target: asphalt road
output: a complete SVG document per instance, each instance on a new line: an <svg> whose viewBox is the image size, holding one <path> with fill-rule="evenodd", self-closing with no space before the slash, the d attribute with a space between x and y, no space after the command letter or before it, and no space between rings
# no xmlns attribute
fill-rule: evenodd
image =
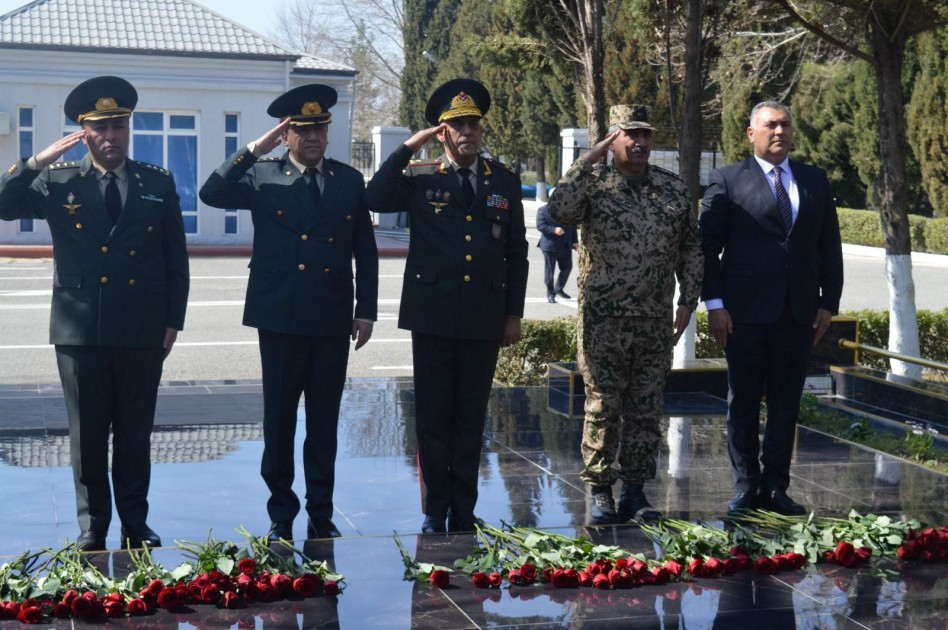
<svg viewBox="0 0 948 630"><path fill-rule="evenodd" d="M191 290L186 325L165 365L164 381L260 379L256 331L241 324L244 294L248 275L246 258L191 258ZM53 349L47 344L52 263L49 259L5 259L0 259L0 384L34 384L59 383ZM382 258L380 264L379 318L371 341L358 352L350 352L349 375L355 377L407 376L411 374L410 335L396 326L404 258ZM846 246L845 268L846 278L842 309L888 309L888 293L883 273L884 257L879 249ZM534 225L535 210L532 202L527 209L528 238L531 244L529 255L531 270L525 310L526 318L543 319L576 314L576 299L547 303L542 279L543 259L535 245L539 237ZM914 273L917 307L940 310L948 307L947 256L922 255L914 257ZM565 291L576 297L575 270Z"/></svg>

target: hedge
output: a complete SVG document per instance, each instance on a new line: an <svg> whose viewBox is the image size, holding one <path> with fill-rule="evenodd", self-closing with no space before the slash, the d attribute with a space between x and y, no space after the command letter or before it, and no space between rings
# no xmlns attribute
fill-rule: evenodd
<svg viewBox="0 0 948 630"><path fill-rule="evenodd" d="M509 348L501 348L494 379L506 385L540 385L545 383L547 363L576 361L576 317L548 320L522 320L522 340ZM927 359L948 363L948 308L941 311L919 310L917 314L921 353ZM888 346L889 311L863 310L842 313L859 319L859 339L862 344L883 348ZM714 358L724 355L709 333L706 312L697 312L696 358ZM867 367L888 370L888 359L867 353L859 353L859 363Z"/></svg>
<svg viewBox="0 0 948 630"><path fill-rule="evenodd" d="M839 208L838 212L842 242L877 247L884 247L884 236L880 215L877 211ZM910 228L910 235L913 251L948 254L948 218L933 219L911 214L908 217Z"/></svg>

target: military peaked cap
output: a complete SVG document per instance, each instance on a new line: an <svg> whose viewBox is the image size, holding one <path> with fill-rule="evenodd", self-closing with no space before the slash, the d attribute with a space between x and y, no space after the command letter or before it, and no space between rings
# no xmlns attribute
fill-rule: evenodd
<svg viewBox="0 0 948 630"><path fill-rule="evenodd" d="M281 119L290 118L290 124L296 126L318 124L327 124L331 122L331 116L329 109L336 104L338 97L337 91L328 85L318 84L307 84L292 89L275 99L270 105L267 111L268 115Z"/></svg>
<svg viewBox="0 0 948 630"><path fill-rule="evenodd" d="M474 79L454 79L448 81L437 88L432 94L427 103L425 110L425 118L431 125L436 125L446 120L468 116L483 117L489 109L491 104L490 94L484 85Z"/></svg>
<svg viewBox="0 0 948 630"><path fill-rule="evenodd" d="M113 118L126 117L130 115L137 103L138 97L137 91L127 80L114 76L100 76L85 81L71 91L64 104L64 113L72 120L78 123Z"/></svg>

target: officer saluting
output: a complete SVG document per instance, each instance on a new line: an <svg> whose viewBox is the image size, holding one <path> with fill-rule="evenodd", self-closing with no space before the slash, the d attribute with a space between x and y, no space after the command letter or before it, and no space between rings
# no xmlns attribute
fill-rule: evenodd
<svg viewBox="0 0 948 630"><path fill-rule="evenodd" d="M104 76L88 80L71 91L64 105L65 114L83 127L32 156L13 165L0 179L0 218L7 220L34 217L48 222L53 242L54 272L49 342L55 345L70 430L70 452L81 532L76 542L84 550L103 550L113 511L109 476L108 445L110 429L113 436L112 478L117 511L122 523L122 546L161 545L160 537L146 524L150 475L150 438L163 362L183 326L189 288L189 267L179 200L171 173L159 167L126 159L130 139L129 120L138 98L135 87L120 77ZM80 162L53 163L82 140L90 151Z"/></svg>
<svg viewBox="0 0 948 630"><path fill-rule="evenodd" d="M329 110L337 101L337 93L331 86L312 84L294 88L272 101L267 113L282 121L251 144L232 155L208 179L200 191L201 200L214 207L250 209L254 225L254 238L243 323L258 329L264 396L264 451L260 471L271 493L267 506L271 522L269 537L291 539L293 521L302 506L292 487L294 476L294 444L300 395L305 392L306 434L303 452L309 539L341 536L332 519L338 417L346 374L350 336L357 350L370 339L377 310L378 258L374 234L364 197L365 189L362 173L343 163L324 157L331 117ZM282 143L289 149L281 157L259 159ZM352 270L353 256L356 264L355 279Z"/></svg>
<svg viewBox="0 0 948 630"><path fill-rule="evenodd" d="M416 133L384 162L367 187L368 207L377 212L409 211L411 234L400 308L399 327L412 331L416 425L421 479L425 487L423 533L473 530L479 466L486 410L499 348L519 341L528 267L524 220L519 178L499 162L479 156L483 132L480 121L490 108L490 96L485 86L471 79L454 79L437 88L428 101L424 117L434 126ZM440 161L408 165L412 156L435 136L444 146L445 154Z"/></svg>

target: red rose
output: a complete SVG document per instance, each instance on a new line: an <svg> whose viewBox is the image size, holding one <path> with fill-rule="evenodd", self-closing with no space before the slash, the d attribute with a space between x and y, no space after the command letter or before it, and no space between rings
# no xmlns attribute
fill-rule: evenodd
<svg viewBox="0 0 948 630"><path fill-rule="evenodd" d="M544 569L542 574L543 576L543 580L547 583L552 583L553 579L556 570L553 566L549 566Z"/></svg>
<svg viewBox="0 0 948 630"><path fill-rule="evenodd" d="M720 576L724 569L724 563L719 558L711 557L706 560L704 570L704 577L714 578Z"/></svg>
<svg viewBox="0 0 948 630"><path fill-rule="evenodd" d="M668 583L672 580L673 576L672 572L666 567L662 566L657 566L652 569L652 574L655 578L656 584L664 584Z"/></svg>
<svg viewBox="0 0 948 630"><path fill-rule="evenodd" d="M199 594L199 598L195 598L204 603L211 604L216 604L221 597L221 591L215 584L209 584L202 589Z"/></svg>
<svg viewBox="0 0 948 630"><path fill-rule="evenodd" d="M845 541L840 541L837 545L834 551L835 562L845 567L851 567L855 560L855 550L852 544Z"/></svg>
<svg viewBox="0 0 948 630"><path fill-rule="evenodd" d="M538 573L537 568L533 565L529 563L524 563L520 569L525 584L531 584L535 582L537 578Z"/></svg>
<svg viewBox="0 0 948 630"><path fill-rule="evenodd" d="M694 558L689 564L689 574L695 577L701 577L703 572L704 564L704 560L700 558Z"/></svg>
<svg viewBox="0 0 948 630"><path fill-rule="evenodd" d="M337 582L333 580L326 580L323 585L323 590L326 595L338 595L341 591L341 590Z"/></svg>
<svg viewBox="0 0 948 630"><path fill-rule="evenodd" d="M305 598L314 596L318 594L320 589L320 585L315 575L304 575L293 580L293 590L295 594Z"/></svg>
<svg viewBox="0 0 948 630"><path fill-rule="evenodd" d="M162 580L158 579L153 579L146 588L148 592L156 596L166 587Z"/></svg>
<svg viewBox="0 0 948 630"><path fill-rule="evenodd" d="M558 588L568 588L576 585L576 579L579 574L571 575L567 570L558 569L554 571L551 583Z"/></svg>
<svg viewBox="0 0 948 630"><path fill-rule="evenodd" d="M179 598L177 593L173 588L165 587L158 593L158 606L168 610L178 607L180 604Z"/></svg>
<svg viewBox="0 0 948 630"><path fill-rule="evenodd" d="M909 560L917 559L917 550L914 541L906 540L897 550L897 555L900 559Z"/></svg>
<svg viewBox="0 0 948 630"><path fill-rule="evenodd" d="M871 559L872 553L872 548L865 546L855 549L855 562L858 563L866 562Z"/></svg>
<svg viewBox="0 0 948 630"><path fill-rule="evenodd" d="M792 563L790 559L787 554L776 554L772 556L772 558L776 564L776 570L779 571L788 570L792 568Z"/></svg>
<svg viewBox="0 0 948 630"><path fill-rule="evenodd" d="M293 585L292 580L288 575L282 574L276 574L271 577L270 581L271 585L281 596L285 597L292 594L293 590Z"/></svg>
<svg viewBox="0 0 948 630"><path fill-rule="evenodd" d="M492 572L488 577L491 587L498 588L502 585L503 577L500 573L496 572Z"/></svg>
<svg viewBox="0 0 948 630"><path fill-rule="evenodd" d="M579 586L583 587L587 587L592 586L593 582L593 576L587 571L580 571L577 576L577 582Z"/></svg>
<svg viewBox="0 0 948 630"><path fill-rule="evenodd" d="M488 588L491 586L489 577L485 573L481 572L477 572L472 575L472 582L475 587L481 589Z"/></svg>
<svg viewBox="0 0 948 630"><path fill-rule="evenodd" d="M799 569L806 565L806 557L799 553L792 552L787 554L786 554L790 560L792 570L793 569Z"/></svg>
<svg viewBox="0 0 948 630"><path fill-rule="evenodd" d="M19 611L16 617L21 623L28 624L37 624L41 622L43 617L41 609L37 606L22 606Z"/></svg>
<svg viewBox="0 0 948 630"><path fill-rule="evenodd" d="M254 559L250 557L247 557L240 560L237 565L238 572L245 575L252 575L256 570L256 564Z"/></svg>
<svg viewBox="0 0 948 630"><path fill-rule="evenodd" d="M741 555L746 556L750 555L749 551L743 546L733 546L729 551L729 555L732 557L741 556Z"/></svg>
<svg viewBox="0 0 948 630"><path fill-rule="evenodd" d="M754 569L758 572L764 574L773 574L777 569L777 564L771 557L761 556L754 561Z"/></svg>
<svg viewBox="0 0 948 630"><path fill-rule="evenodd" d="M510 570L507 575L507 579L510 584L515 585L521 585L525 583L525 582L520 569L515 569Z"/></svg>
<svg viewBox="0 0 948 630"><path fill-rule="evenodd" d="M610 581L607 575L601 573L594 576L592 582L593 587L600 589L610 589L611 585Z"/></svg>
<svg viewBox="0 0 948 630"><path fill-rule="evenodd" d="M618 571L622 571L624 569L628 568L629 564L629 560L626 558L620 558L615 561L614 565L614 569Z"/></svg>
<svg viewBox="0 0 948 630"><path fill-rule="evenodd" d="M629 563L629 569L631 573L636 574L642 574L650 572L649 565L645 562L634 560Z"/></svg>
<svg viewBox="0 0 948 630"><path fill-rule="evenodd" d="M236 593L232 592L225 592L223 596L222 603L223 608L228 609L235 609L240 607L241 603L239 598Z"/></svg>
<svg viewBox="0 0 948 630"><path fill-rule="evenodd" d="M128 602L128 613L130 616L145 615L148 611L148 607L145 601L140 598L134 598Z"/></svg>
<svg viewBox="0 0 948 630"><path fill-rule="evenodd" d="M80 618L84 618L89 616L94 608L91 600L85 597L75 597L70 604L72 615L75 617Z"/></svg>
<svg viewBox="0 0 948 630"><path fill-rule="evenodd" d="M124 617L126 610L126 605L124 601L109 600L103 603L104 612L106 616L111 618Z"/></svg>
<svg viewBox="0 0 948 630"><path fill-rule="evenodd" d="M58 618L67 618L71 617L71 607L64 603L56 603L53 609L53 615Z"/></svg>
<svg viewBox="0 0 948 630"><path fill-rule="evenodd" d="M669 560L663 565L676 579L680 578L683 572L683 566L677 562L673 560Z"/></svg>
<svg viewBox="0 0 948 630"><path fill-rule="evenodd" d="M63 604L70 605L75 598L79 597L79 593L73 589L65 591L62 601Z"/></svg>
<svg viewBox="0 0 948 630"><path fill-rule="evenodd" d="M438 569L433 571L429 577L429 583L440 589L444 589L449 585L450 581L449 573L444 570Z"/></svg>

